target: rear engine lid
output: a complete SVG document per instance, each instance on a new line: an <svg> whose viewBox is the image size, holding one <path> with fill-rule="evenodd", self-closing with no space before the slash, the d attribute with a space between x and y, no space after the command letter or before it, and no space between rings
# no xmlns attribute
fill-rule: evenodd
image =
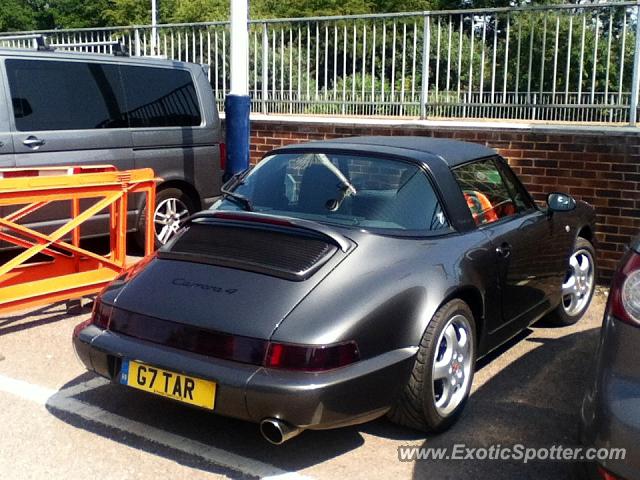
<svg viewBox="0 0 640 480"><path fill-rule="evenodd" d="M351 251L345 252L324 235L302 230L238 224L231 222L207 222L193 224L175 240L157 252L156 257L122 287L113 300L113 305L118 309L175 323L177 332L184 332L177 326L182 325L221 333L268 340L283 320Z"/></svg>
<svg viewBox="0 0 640 480"><path fill-rule="evenodd" d="M251 225L239 225L224 223L193 223L185 232L169 245L158 252L158 257L163 259L201 263L244 270L294 281L301 281L310 277L336 253L338 246L319 235L311 232L258 227Z"/></svg>

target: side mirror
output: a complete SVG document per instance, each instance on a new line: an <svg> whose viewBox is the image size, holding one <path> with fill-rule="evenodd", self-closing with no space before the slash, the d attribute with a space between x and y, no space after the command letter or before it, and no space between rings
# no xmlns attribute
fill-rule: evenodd
<svg viewBox="0 0 640 480"><path fill-rule="evenodd" d="M555 192L551 193L547 196L547 202L549 213L558 212L567 212L572 210L576 208L576 200L571 196L567 194Z"/></svg>

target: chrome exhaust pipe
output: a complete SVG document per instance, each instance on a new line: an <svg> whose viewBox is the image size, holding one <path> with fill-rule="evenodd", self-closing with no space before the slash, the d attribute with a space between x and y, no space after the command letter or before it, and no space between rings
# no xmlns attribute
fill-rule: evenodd
<svg viewBox="0 0 640 480"><path fill-rule="evenodd" d="M279 445L296 436L302 432L302 429L291 425L275 418L265 418L260 423L260 431L263 437L269 442L275 445Z"/></svg>

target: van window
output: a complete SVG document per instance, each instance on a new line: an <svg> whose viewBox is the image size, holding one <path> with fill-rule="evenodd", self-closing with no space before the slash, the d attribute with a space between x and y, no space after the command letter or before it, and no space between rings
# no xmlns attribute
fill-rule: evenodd
<svg viewBox="0 0 640 480"><path fill-rule="evenodd" d="M83 62L8 59L6 65L13 106L16 128L20 131L63 130L107 128L121 128L129 126L122 114L124 103L123 93L117 66Z"/></svg>
<svg viewBox="0 0 640 480"><path fill-rule="evenodd" d="M122 65L121 69L127 102L127 115L131 127L173 127L196 126L201 124L201 116L198 99L190 73L185 70Z"/></svg>

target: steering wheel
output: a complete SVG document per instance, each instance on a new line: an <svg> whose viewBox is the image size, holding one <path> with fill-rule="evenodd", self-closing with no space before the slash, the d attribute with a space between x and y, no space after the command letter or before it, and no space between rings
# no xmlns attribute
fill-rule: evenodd
<svg viewBox="0 0 640 480"><path fill-rule="evenodd" d="M468 206L477 225L494 222L498 220L498 216L493 205L491 203L487 196L478 191L470 190L463 191Z"/></svg>

